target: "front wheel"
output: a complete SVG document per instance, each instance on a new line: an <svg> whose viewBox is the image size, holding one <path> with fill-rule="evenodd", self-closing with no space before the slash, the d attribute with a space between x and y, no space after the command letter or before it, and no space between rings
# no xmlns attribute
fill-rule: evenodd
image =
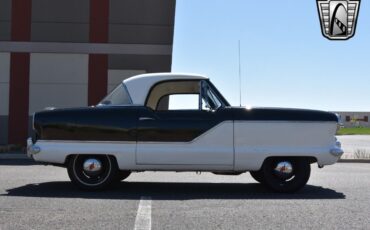
<svg viewBox="0 0 370 230"><path fill-rule="evenodd" d="M74 155L69 161L67 169L68 170L68 174L72 182L80 188L88 190L97 190L106 188L114 183L119 181L119 173L117 164L114 158L110 156L106 155Z"/></svg>
<svg viewBox="0 0 370 230"><path fill-rule="evenodd" d="M262 167L263 176L264 180L264 184L271 189L277 192L288 193L297 191L305 186L310 176L310 164L308 160L297 158L285 158L273 158L267 159L264 163Z"/></svg>

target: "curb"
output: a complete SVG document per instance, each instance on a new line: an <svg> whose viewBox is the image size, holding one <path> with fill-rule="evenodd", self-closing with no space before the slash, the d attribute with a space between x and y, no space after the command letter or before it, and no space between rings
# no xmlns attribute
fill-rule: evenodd
<svg viewBox="0 0 370 230"><path fill-rule="evenodd" d="M337 162L342 163L370 163L370 159L339 159L339 161Z"/></svg>

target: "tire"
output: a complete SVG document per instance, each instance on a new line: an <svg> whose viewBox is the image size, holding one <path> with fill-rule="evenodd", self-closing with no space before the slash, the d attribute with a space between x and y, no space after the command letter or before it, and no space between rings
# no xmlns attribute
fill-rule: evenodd
<svg viewBox="0 0 370 230"><path fill-rule="evenodd" d="M118 175L119 181L122 181L126 179L126 178L130 176L131 172L129 171L122 171L122 170L118 172Z"/></svg>
<svg viewBox="0 0 370 230"><path fill-rule="evenodd" d="M119 181L119 173L118 166L116 162L115 158L107 155L75 155L69 160L67 168L68 174L73 184L82 189L87 190L100 190L105 189ZM85 170L85 166L88 166L89 160L95 160L95 164L90 164L89 168L89 172ZM99 163L100 161L100 170L93 172L94 168L91 167L98 168Z"/></svg>
<svg viewBox="0 0 370 230"><path fill-rule="evenodd" d="M258 182L262 184L264 184L264 176L262 171L260 170L258 171L251 171L249 172L250 174L253 178L254 179Z"/></svg>
<svg viewBox="0 0 370 230"><path fill-rule="evenodd" d="M297 191L304 187L308 181L310 176L310 164L308 160L297 158L268 158L264 163L262 167L262 171L264 176L264 185L276 192L285 193L292 193ZM288 170L290 165L292 170Z"/></svg>

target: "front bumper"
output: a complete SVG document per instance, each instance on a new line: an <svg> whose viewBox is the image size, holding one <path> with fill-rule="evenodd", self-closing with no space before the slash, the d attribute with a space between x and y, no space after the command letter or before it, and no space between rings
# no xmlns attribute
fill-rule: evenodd
<svg viewBox="0 0 370 230"><path fill-rule="evenodd" d="M340 142L336 140L335 147L331 149L330 148L330 153L334 156L340 158L343 154L344 152L342 148L341 149L341 144Z"/></svg>
<svg viewBox="0 0 370 230"><path fill-rule="evenodd" d="M33 143L32 138L28 138L27 141L27 156L31 158L33 158L33 155L38 154L41 150L41 148L35 144Z"/></svg>

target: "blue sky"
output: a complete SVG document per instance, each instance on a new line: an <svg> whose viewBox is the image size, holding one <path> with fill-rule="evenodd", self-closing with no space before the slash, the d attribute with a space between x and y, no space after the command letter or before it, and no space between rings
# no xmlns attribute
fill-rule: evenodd
<svg viewBox="0 0 370 230"><path fill-rule="evenodd" d="M238 52L238 40L241 40L242 86L242 105L305 108L335 111L370 111L370 1L362 1L359 16L355 37L346 41L330 41L322 36L316 4L316 0L292 1L280 1L272 0L258 1L236 0L229 1L223 0L177 0L172 72L198 73L207 75L225 96L232 105L239 105Z"/></svg>

